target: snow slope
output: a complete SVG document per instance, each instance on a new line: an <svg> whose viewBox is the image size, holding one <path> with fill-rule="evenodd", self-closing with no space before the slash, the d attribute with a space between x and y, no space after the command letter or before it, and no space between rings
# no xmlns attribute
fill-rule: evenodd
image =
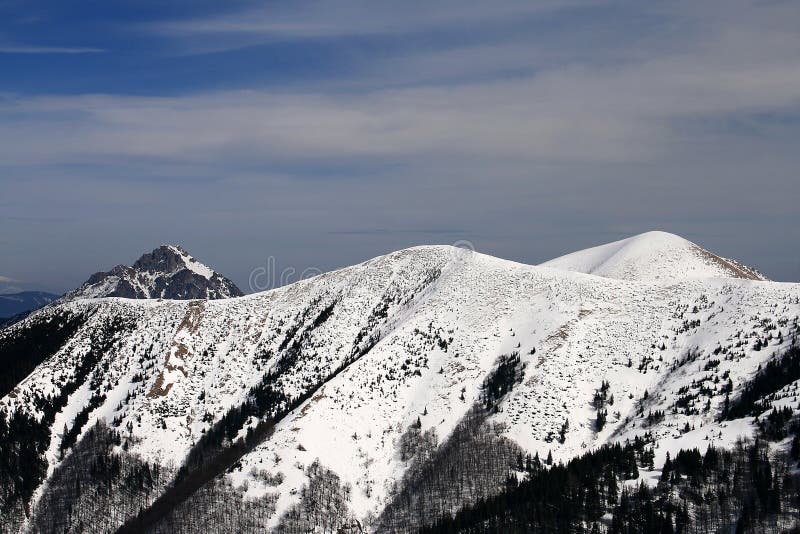
<svg viewBox="0 0 800 534"><path fill-rule="evenodd" d="M501 355L520 352L524 378L505 398L491 420L504 424L504 434L530 452L563 460L600 444L649 434L656 441L658 458L681 447L731 443L740 435L752 432L748 422L716 423L728 378L738 389L768 357L788 346L799 327L800 285L737 277L692 244L676 236L652 233L567 256L541 266L528 266L452 247L428 246L404 250L268 292L233 299L206 301L79 299L46 309L0 334L0 347L34 323L62 313L86 318L80 330L0 402L0 408L40 414L39 399L56 394L74 377L100 331L117 320L112 342L54 419L47 456L50 470L59 463L60 429L86 407L93 392L104 395L82 431L100 418L127 432L129 450L161 464L179 466L203 434L231 408L240 405L268 372L275 372L271 385L289 397L311 397L277 422L271 436L243 457L230 472L230 479L251 498L274 493L278 505L271 526L297 501L307 477L304 468L317 459L352 487L349 505L354 516L366 521L379 515L408 466L398 454L399 437L415 421L444 439L480 397L482 385ZM608 406L608 424L598 432L592 398L604 379L615 402ZM662 419L647 421L649 413L664 411ZM558 436L566 420L569 426L562 443ZM250 419L239 434L258 423Z"/></svg>
<svg viewBox="0 0 800 534"><path fill-rule="evenodd" d="M760 273L733 260L723 258L706 251L690 241L676 235L659 231L652 231L625 239L572 253L541 264L543 266L619 279L659 282L697 278L730 277L757 280L766 280Z"/></svg>

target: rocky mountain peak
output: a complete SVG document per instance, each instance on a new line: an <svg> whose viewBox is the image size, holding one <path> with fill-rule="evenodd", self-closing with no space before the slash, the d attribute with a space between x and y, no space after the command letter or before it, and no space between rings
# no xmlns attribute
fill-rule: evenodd
<svg viewBox="0 0 800 534"><path fill-rule="evenodd" d="M118 265L108 271L95 273L80 287L64 296L64 300L83 298L118 297L143 299L152 298L181 299L220 299L244 295L233 282L194 258L182 247L175 245L163 245L150 252L142 255L132 266Z"/></svg>

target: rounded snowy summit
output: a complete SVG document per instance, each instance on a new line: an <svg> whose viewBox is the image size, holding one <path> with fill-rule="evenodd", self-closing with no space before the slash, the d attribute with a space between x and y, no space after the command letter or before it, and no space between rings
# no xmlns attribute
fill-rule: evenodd
<svg viewBox="0 0 800 534"><path fill-rule="evenodd" d="M729 259L720 257L677 235L661 231L651 231L621 240L571 253L543 263L541 266L617 279L659 282L703 278L737 278L757 280L766 280L764 276L756 270Z"/></svg>

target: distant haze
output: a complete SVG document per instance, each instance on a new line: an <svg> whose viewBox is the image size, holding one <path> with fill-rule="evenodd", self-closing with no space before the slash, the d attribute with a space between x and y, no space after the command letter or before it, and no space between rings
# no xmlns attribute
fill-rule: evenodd
<svg viewBox="0 0 800 534"><path fill-rule="evenodd" d="M52 1L0 4L0 239L0 290L41 289L60 293L81 284L91 273L131 262L162 243L177 243L248 292L250 273L274 263L274 270L334 269L414 244L470 242L481 252L530 263L654 229L676 233L721 256L735 258L777 280L800 280L800 150L800 3L788 1L633 2L556 0L540 2L342 2L255 3L251 2L68 3Z"/></svg>

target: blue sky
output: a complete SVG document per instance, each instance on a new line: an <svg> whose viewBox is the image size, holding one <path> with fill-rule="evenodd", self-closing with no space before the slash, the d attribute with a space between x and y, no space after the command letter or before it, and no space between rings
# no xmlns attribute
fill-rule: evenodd
<svg viewBox="0 0 800 534"><path fill-rule="evenodd" d="M744 261L781 280L800 280L799 167L800 111L800 5L789 1L632 2L567 0L475 2L29 2L0 0L0 280L5 286L63 291L82 282L91 272L132 260L163 242L179 243L247 289L248 274L274 256L279 267L331 269L410 245L470 240L481 251L530 263L654 228L678 233L715 252Z"/></svg>

